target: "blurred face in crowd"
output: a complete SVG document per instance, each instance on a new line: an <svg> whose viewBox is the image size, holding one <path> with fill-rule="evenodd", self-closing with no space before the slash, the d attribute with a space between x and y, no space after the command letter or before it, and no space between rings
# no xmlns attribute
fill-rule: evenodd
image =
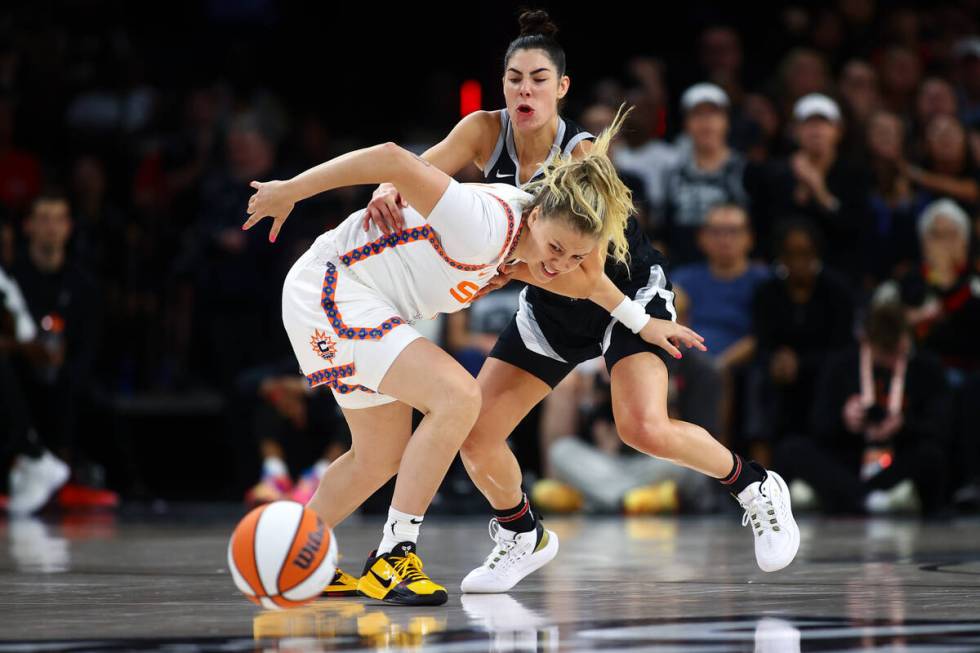
<svg viewBox="0 0 980 653"><path fill-rule="evenodd" d="M710 264L726 268L734 267L745 262L753 245L753 240L747 214L743 209L732 206L724 206L711 209L706 217L706 221L699 234L699 243Z"/></svg>
<svg viewBox="0 0 980 653"><path fill-rule="evenodd" d="M685 114L685 130L691 138L695 151L708 151L715 152L725 146L729 125L727 112L722 108L710 103L702 103L695 106Z"/></svg>
<svg viewBox="0 0 980 653"><path fill-rule="evenodd" d="M838 124L826 118L819 116L813 116L797 124L797 138L801 149L810 156L821 157L834 156L841 134L841 130Z"/></svg>
<svg viewBox="0 0 980 653"><path fill-rule="evenodd" d="M883 87L890 93L901 95L909 95L914 92L921 79L921 63L917 55L908 49L896 47L888 50L882 60L880 77Z"/></svg>
<svg viewBox="0 0 980 653"><path fill-rule="evenodd" d="M261 178L271 169L274 163L274 149L272 143L257 129L246 126L241 126L230 130L227 139L227 152L228 160L234 175L238 178L247 180Z"/></svg>
<svg viewBox="0 0 980 653"><path fill-rule="evenodd" d="M707 29L702 35L700 53L702 67L708 72L710 77L722 82L737 78L739 72L742 66L743 56L739 36L733 29L726 27L716 27Z"/></svg>
<svg viewBox="0 0 980 653"><path fill-rule="evenodd" d="M874 69L866 62L859 60L851 60L844 68L840 77L839 87L842 96L848 106L858 120L865 120L870 113L876 109L879 103L878 80Z"/></svg>
<svg viewBox="0 0 980 653"><path fill-rule="evenodd" d="M901 120L897 115L887 112L878 112L873 115L868 124L867 133L868 146L871 154L875 157L891 161L896 161L902 157L904 144L904 126Z"/></svg>
<svg viewBox="0 0 980 653"><path fill-rule="evenodd" d="M783 67L783 80L790 97L795 99L808 94L824 92L829 85L829 76L824 61L817 53L807 50L796 50L789 55Z"/></svg>
<svg viewBox="0 0 980 653"><path fill-rule="evenodd" d="M955 265L963 265L967 259L969 243L958 223L950 217L941 214L936 216L923 235L922 241L923 251L927 260L939 253L951 258Z"/></svg>
<svg viewBox="0 0 980 653"><path fill-rule="evenodd" d="M589 107L583 113L580 118L582 126L588 131L593 134L598 134L612 124L615 117L615 112L610 106L602 104L597 104Z"/></svg>
<svg viewBox="0 0 980 653"><path fill-rule="evenodd" d="M820 261L815 244L809 234L804 229L793 229L787 233L783 240L779 258L780 262L784 265L788 273L788 278L791 283L802 285L812 283L820 267Z"/></svg>
<svg viewBox="0 0 980 653"><path fill-rule="evenodd" d="M34 207L25 224L25 231L32 247L47 252L59 252L64 250L71 234L72 224L68 202L62 199L40 199L35 203Z"/></svg>
<svg viewBox="0 0 980 653"><path fill-rule="evenodd" d="M557 114L559 100L565 96L569 89L570 81L568 76L558 76L556 67L546 52L540 49L522 49L515 52L507 63L503 79L503 88L508 114L516 129L523 132L534 131L551 123Z"/></svg>
<svg viewBox="0 0 980 653"><path fill-rule="evenodd" d="M916 103L916 113L919 120L922 124L928 124L930 120L939 115L953 116L957 115L957 101L954 89L947 81L937 78L931 78L924 81L920 89Z"/></svg>
<svg viewBox="0 0 980 653"><path fill-rule="evenodd" d="M76 193L84 198L100 198L105 194L106 182L105 171L101 162L96 157L86 156L76 160L73 175L73 186Z"/></svg>
<svg viewBox="0 0 980 653"><path fill-rule="evenodd" d="M966 136L963 127L956 118L944 115L936 116L928 125L926 132L926 145L927 153L934 162L947 169L955 169L962 165L966 156Z"/></svg>

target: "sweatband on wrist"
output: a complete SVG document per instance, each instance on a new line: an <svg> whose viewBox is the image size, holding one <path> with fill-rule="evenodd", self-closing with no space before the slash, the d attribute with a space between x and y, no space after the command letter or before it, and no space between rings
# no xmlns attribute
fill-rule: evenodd
<svg viewBox="0 0 980 653"><path fill-rule="evenodd" d="M646 325L650 319L645 307L637 302L627 297L609 314L620 322L634 333L639 333Z"/></svg>

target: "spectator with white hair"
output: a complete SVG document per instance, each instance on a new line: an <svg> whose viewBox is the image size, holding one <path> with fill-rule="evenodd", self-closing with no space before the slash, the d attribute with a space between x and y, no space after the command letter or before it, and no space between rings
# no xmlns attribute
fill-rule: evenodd
<svg viewBox="0 0 980 653"><path fill-rule="evenodd" d="M971 224L966 212L954 201L944 197L928 205L920 216L918 230L923 260L921 268L910 273L897 282L886 282L877 293L878 298L897 295L908 310L908 317L920 346L937 354L951 371L954 384L963 373L980 369L980 340L976 337L980 330L980 276L975 267L970 265L969 252Z"/></svg>

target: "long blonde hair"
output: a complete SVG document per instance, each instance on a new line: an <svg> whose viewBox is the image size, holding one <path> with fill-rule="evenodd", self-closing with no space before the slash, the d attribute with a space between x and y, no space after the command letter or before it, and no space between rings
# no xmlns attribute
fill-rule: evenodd
<svg viewBox="0 0 980 653"><path fill-rule="evenodd" d="M577 230L612 245L610 253L617 262L628 263L628 244L625 233L628 217L636 213L630 190L620 179L608 155L609 146L631 110L622 105L619 109L611 125L596 138L589 153L581 159L556 154L546 165L542 177L526 185L523 189L536 197L525 209L540 207L540 215L545 218L558 217L565 219Z"/></svg>

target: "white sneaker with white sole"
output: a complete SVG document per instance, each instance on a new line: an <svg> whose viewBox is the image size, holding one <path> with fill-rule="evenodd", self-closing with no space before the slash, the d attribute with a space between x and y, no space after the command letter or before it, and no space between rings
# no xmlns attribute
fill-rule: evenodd
<svg viewBox="0 0 980 653"><path fill-rule="evenodd" d="M539 523L536 529L525 533L518 533L501 527L496 519L491 519L489 528L491 537L495 542L494 548L481 566L471 571L462 581L460 590L464 593L497 593L506 592L512 588L522 579L551 561L557 554L559 546L558 538L555 533L546 529ZM538 535L539 528L541 532L540 541Z"/></svg>
<svg viewBox="0 0 980 653"><path fill-rule="evenodd" d="M755 542L755 552L758 565L763 571L772 572L782 569L791 563L797 554L800 543L800 532L791 511L790 493L786 483L779 474L756 467L767 475L762 482L752 483L737 495L737 499L745 511L742 522L743 526L751 524Z"/></svg>
<svg viewBox="0 0 980 653"><path fill-rule="evenodd" d="M41 457L35 459L22 455L18 457L10 472L9 480L10 492L8 507L9 514L21 516L33 514L41 509L61 486L67 482L70 472L69 466L45 449Z"/></svg>

